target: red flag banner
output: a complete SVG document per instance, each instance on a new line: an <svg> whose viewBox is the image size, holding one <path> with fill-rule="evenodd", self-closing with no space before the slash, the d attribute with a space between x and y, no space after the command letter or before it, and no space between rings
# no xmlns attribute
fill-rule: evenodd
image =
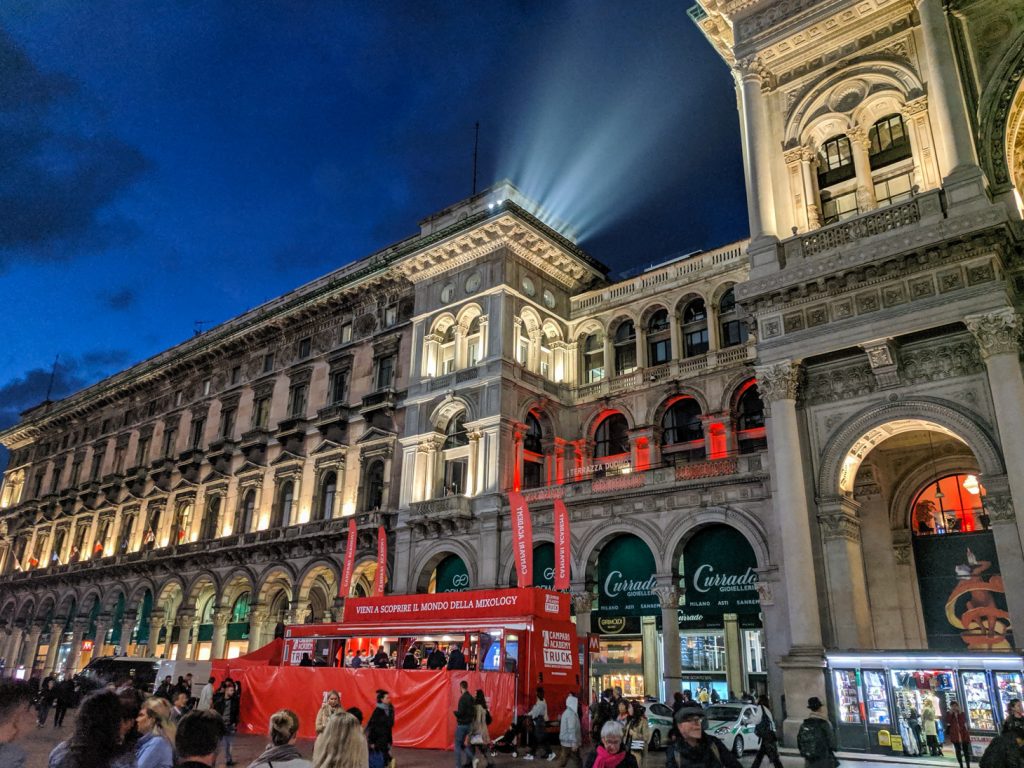
<svg viewBox="0 0 1024 768"><path fill-rule="evenodd" d="M374 596L383 596L386 583L387 583L387 540L385 528L382 524L378 529L377 552L377 563L375 579Z"/></svg>
<svg viewBox="0 0 1024 768"><path fill-rule="evenodd" d="M519 588L533 587L533 558L532 525L529 509L523 495L517 492L509 492L514 553L517 576L517 584Z"/></svg>
<svg viewBox="0 0 1024 768"><path fill-rule="evenodd" d="M339 597L346 598L349 596L353 574L357 542L356 518L354 515L349 518L348 531L343 566L341 582L339 589Z"/></svg>
<svg viewBox="0 0 1024 768"><path fill-rule="evenodd" d="M570 577L571 543L569 514L563 500L559 498L554 500L554 542L555 548L554 571L554 590L568 590L570 586Z"/></svg>

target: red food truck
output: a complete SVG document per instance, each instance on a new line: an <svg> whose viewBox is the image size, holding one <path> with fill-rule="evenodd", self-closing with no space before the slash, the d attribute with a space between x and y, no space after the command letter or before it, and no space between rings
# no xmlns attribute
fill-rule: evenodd
<svg viewBox="0 0 1024 768"><path fill-rule="evenodd" d="M345 667L355 685L379 678L381 688L405 690L411 684L440 674L453 696L443 696L437 715L449 721L460 678L468 680L471 692L481 687L488 696L494 718L492 739L535 704L537 686L544 687L550 721L560 717L567 693L581 694L578 642L575 625L570 618L570 595L540 588L522 588L346 599L343 622L286 626L282 668L313 664L312 674L320 667ZM466 670L427 671L426 658L435 647L446 651L454 646L460 647L466 660ZM383 646L394 666L385 670L370 669L370 658ZM365 666L355 670L348 666L357 649ZM402 668L410 652L417 661L416 668Z"/></svg>

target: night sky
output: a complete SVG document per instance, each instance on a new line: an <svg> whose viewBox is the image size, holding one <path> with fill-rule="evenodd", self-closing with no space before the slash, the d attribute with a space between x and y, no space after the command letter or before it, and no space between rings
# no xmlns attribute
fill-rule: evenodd
<svg viewBox="0 0 1024 768"><path fill-rule="evenodd" d="M0 7L0 277L5 305L0 348L0 428L15 423L19 412L43 400L55 356L61 356L52 394L57 399L167 348L204 329L417 231L418 220L471 194L474 122L480 121L479 188L506 177L578 231L579 244L618 273L660 261L673 254L724 244L747 235L735 93L727 69L687 16L688 1L462 2L300 2L7 0Z"/></svg>

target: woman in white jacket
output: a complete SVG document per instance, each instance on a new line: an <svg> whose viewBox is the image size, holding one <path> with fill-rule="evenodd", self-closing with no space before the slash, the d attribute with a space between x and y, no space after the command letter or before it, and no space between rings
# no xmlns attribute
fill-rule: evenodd
<svg viewBox="0 0 1024 768"><path fill-rule="evenodd" d="M581 764L580 749L582 745L582 732L578 710L579 705L577 697L570 692L566 698L566 706L560 720L559 735L560 752L558 764L558 768L564 768L571 760L576 768L580 768Z"/></svg>

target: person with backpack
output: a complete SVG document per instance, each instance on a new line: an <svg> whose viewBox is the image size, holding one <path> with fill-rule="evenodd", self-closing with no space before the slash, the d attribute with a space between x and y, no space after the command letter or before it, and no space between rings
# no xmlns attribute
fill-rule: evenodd
<svg viewBox="0 0 1024 768"><path fill-rule="evenodd" d="M999 736L994 737L981 756L979 764L980 768L1018 768L1024 764L1024 758L1021 753L1024 748L1024 721L1016 719L1006 725Z"/></svg>
<svg viewBox="0 0 1024 768"><path fill-rule="evenodd" d="M672 749L667 752L665 768L741 768L741 763L729 748L718 738L704 731L705 711L699 703L691 701L679 709L672 718L679 735Z"/></svg>
<svg viewBox="0 0 1024 768"><path fill-rule="evenodd" d="M818 697L814 696L808 699L807 707L810 711L809 716L801 724L797 737L797 745L799 753L805 760L805 768L834 768L839 762L835 756L837 745L836 736L831 724L824 713L824 705Z"/></svg>
<svg viewBox="0 0 1024 768"><path fill-rule="evenodd" d="M783 768L778 749L778 738L768 696L762 695L758 700L761 718L755 727L754 733L760 741L760 745L750 768L759 768L765 756L774 768Z"/></svg>

